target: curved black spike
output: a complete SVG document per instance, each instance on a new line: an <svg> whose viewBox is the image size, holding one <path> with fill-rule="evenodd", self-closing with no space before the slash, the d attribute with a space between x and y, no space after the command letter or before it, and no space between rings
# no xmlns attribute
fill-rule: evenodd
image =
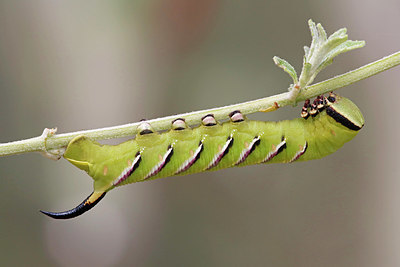
<svg viewBox="0 0 400 267"><path fill-rule="evenodd" d="M91 202L90 198L94 195L93 191L83 202L76 207L70 210L62 212L49 212L40 210L40 212L46 215L55 219L68 219L76 217L84 213L92 208L105 196L106 192L101 193L99 196L93 196L96 197L93 202L93 199Z"/></svg>

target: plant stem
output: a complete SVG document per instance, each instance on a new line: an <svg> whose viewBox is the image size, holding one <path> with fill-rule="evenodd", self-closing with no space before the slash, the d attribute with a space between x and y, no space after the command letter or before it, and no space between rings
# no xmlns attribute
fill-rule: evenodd
<svg viewBox="0 0 400 267"><path fill-rule="evenodd" d="M316 84L307 87L298 95L297 101L303 101L309 98L315 97L320 94L326 93L362 80L399 65L400 65L400 51L376 61L363 66L359 68L346 73L341 75L336 76L332 78Z"/></svg>
<svg viewBox="0 0 400 267"><path fill-rule="evenodd" d="M40 151L45 152L55 150L64 147L75 137L79 135L84 135L94 140L100 140L124 137L135 135L139 122L117 126L55 135L45 138L41 136L19 141L0 144L0 156L13 155L28 152ZM237 104L205 110L176 115L150 120L148 121L156 131L166 130L170 128L171 121L178 118L184 118L187 124L192 126L198 124L203 116L212 113L217 120L221 120L228 119L228 114L235 110L239 110L244 114L249 114L261 111L273 111L278 107L282 107L293 103L290 92ZM299 102L340 88L369 77L396 66L400 64L400 51L391 55L354 70L327 80L304 88L300 92L294 102Z"/></svg>

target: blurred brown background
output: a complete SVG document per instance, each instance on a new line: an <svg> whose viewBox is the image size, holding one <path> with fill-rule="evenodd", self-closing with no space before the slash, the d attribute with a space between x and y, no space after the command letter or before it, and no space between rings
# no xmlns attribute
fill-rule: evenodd
<svg viewBox="0 0 400 267"><path fill-rule="evenodd" d="M336 153L321 160L303 163L252 166L183 177L177 177L130 185L114 190L92 211L74 220L56 221L38 213L39 209L59 211L74 207L92 191L91 179L64 160L53 162L35 154L0 158L0 258L3 266L206 266L400 266L400 166L398 158L400 147L399 98L400 68L397 68L338 91L354 100L364 113L366 126L355 139ZM332 65L318 76L317 81L345 72L399 50L400 2L387 0L291 1L287 0L207 1L172 0L158 1L12 1L0 0L0 143L40 135L44 127L58 127L60 133L123 124L140 120L235 103L284 92L290 82L289 77L273 64L272 57L278 55L288 60L300 71L303 53L302 47L310 43L307 19L321 22L329 34L341 27L348 27L350 39L367 41L366 47L338 57ZM301 105L286 108L272 114L258 114L251 118L275 120L299 116Z"/></svg>

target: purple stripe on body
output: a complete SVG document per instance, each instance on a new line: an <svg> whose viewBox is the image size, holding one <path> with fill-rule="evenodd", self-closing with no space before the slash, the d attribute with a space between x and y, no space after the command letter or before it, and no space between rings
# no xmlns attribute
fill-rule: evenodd
<svg viewBox="0 0 400 267"><path fill-rule="evenodd" d="M119 177L118 177L114 180L113 185L116 186L118 185L127 179L138 167L141 161L141 155L138 151L134 160L131 165L122 172Z"/></svg>
<svg viewBox="0 0 400 267"><path fill-rule="evenodd" d="M199 145L195 152L194 152L193 156L192 156L181 165L175 173L176 174L178 174L187 170L200 158L200 155L203 150L203 146L204 148L202 141L200 141Z"/></svg>
<svg viewBox="0 0 400 267"><path fill-rule="evenodd" d="M268 154L262 162L263 163L270 161L273 158L283 151L286 147L286 140L287 139L283 138L282 142L277 145L274 150L268 153Z"/></svg>
<svg viewBox="0 0 400 267"><path fill-rule="evenodd" d="M232 134L227 140L225 144L221 150L216 154L211 162L206 169L207 170L208 170L218 165L218 164L222 159L229 151L229 149L232 145L234 140L232 136Z"/></svg>
<svg viewBox="0 0 400 267"><path fill-rule="evenodd" d="M144 178L144 180L156 175L163 169L170 160L170 159L173 154L173 148L170 144L167 151L162 158L162 159Z"/></svg>
<svg viewBox="0 0 400 267"><path fill-rule="evenodd" d="M307 140L302 148L301 146L301 150L297 152L293 158L289 161L291 163L299 159L306 151L308 147L308 145Z"/></svg>
<svg viewBox="0 0 400 267"><path fill-rule="evenodd" d="M237 165L245 161L247 158L255 149L260 143L260 136L256 136L249 145L249 146L242 151L240 155L239 160L234 164Z"/></svg>

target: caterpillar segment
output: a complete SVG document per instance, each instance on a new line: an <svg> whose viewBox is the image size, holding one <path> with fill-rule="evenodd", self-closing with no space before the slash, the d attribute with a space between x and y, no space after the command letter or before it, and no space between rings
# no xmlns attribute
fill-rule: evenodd
<svg viewBox="0 0 400 267"><path fill-rule="evenodd" d="M331 93L328 97L320 96L316 98L311 105L309 100L305 101L300 118L275 122L267 121L249 121L238 109L229 114L229 121L220 124L211 113L203 117L200 126L193 128L188 127L184 119L180 118L172 121L170 130L163 133L155 132L149 123L143 120L139 126L136 138L117 145L102 145L84 136L75 137L67 147L64 157L75 166L87 172L94 179L94 190L92 194L74 209L64 212L42 212L51 217L58 219L72 218L82 214L90 209L100 201L109 190L122 185L176 175L184 175L206 171L212 171L230 167L264 163L287 163L317 159L321 158L334 152L353 138L364 125L364 119L358 107L348 99Z"/></svg>

